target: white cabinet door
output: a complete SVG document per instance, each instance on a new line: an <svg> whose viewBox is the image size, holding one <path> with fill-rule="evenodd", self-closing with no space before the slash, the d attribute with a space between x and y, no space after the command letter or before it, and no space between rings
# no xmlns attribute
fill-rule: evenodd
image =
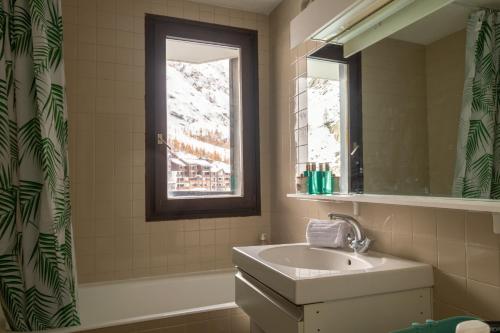
<svg viewBox="0 0 500 333"><path fill-rule="evenodd" d="M303 310L301 306L296 306L256 280L239 272L236 274L235 289L235 295L236 303L250 318L253 324L256 324L260 329L266 333L303 333Z"/></svg>

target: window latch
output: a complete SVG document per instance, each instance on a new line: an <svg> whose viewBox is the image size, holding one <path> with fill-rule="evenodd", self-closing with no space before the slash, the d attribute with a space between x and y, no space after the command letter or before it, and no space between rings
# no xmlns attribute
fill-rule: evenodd
<svg viewBox="0 0 500 333"><path fill-rule="evenodd" d="M160 145L164 144L164 138L162 133L157 133L157 144Z"/></svg>
<svg viewBox="0 0 500 333"><path fill-rule="evenodd" d="M161 133L157 133L157 144L160 145L165 145L170 151L171 149L171 148L167 142L164 138L163 134Z"/></svg>

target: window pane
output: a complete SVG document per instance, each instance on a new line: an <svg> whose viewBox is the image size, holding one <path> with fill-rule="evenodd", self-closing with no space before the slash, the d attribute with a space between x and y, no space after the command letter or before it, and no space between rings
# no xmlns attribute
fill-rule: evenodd
<svg viewBox="0 0 500 333"><path fill-rule="evenodd" d="M239 49L224 46L180 40L166 39L167 77L167 141L169 149L167 165L168 170L168 198L183 198L205 196L242 196L242 187L240 105L240 82Z"/></svg>

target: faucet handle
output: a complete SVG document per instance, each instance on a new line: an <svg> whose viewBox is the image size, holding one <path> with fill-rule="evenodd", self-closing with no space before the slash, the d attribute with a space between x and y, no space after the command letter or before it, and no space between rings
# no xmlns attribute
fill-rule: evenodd
<svg viewBox="0 0 500 333"><path fill-rule="evenodd" d="M353 249L356 252L366 252L371 243L371 239L370 241L363 232L361 224L353 217L348 215L335 213L334 212L327 214L331 220L336 219L342 220L350 225L351 231L346 233L345 237L345 241L349 247Z"/></svg>
<svg viewBox="0 0 500 333"><path fill-rule="evenodd" d="M347 244L350 248L354 250L355 253L363 253L367 251L370 246L372 242L372 240L368 238L364 238L363 240L356 240L356 238L351 236L349 233L346 238Z"/></svg>
<svg viewBox="0 0 500 333"><path fill-rule="evenodd" d="M360 242L359 243L359 247L357 251L362 253L367 251L373 241L370 239L366 237L365 239Z"/></svg>

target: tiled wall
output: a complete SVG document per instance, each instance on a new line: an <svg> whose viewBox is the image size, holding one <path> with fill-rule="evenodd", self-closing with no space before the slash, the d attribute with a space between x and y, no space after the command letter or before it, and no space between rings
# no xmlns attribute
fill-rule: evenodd
<svg viewBox="0 0 500 333"><path fill-rule="evenodd" d="M367 193L393 194L398 193L425 194L429 190L426 96L426 79L425 46L417 44L393 39L385 39L362 51L363 147L364 188Z"/></svg>
<svg viewBox="0 0 500 333"><path fill-rule="evenodd" d="M375 241L373 249L429 263L434 266L436 283L434 290L435 302L435 317L440 318L451 315L469 313L489 318L500 318L500 235L493 234L491 215L450 210L362 204L360 208L360 220ZM294 170L290 166L291 153L290 108L293 95L291 89L297 85L292 79L296 77L297 59L299 62L306 54L317 46L313 42L301 45L290 53L289 40L289 22L300 10L300 0L285 0L273 12L270 17L271 55L271 90L274 97L271 102L273 135L271 139L274 143L272 152L273 162L273 194L271 202L271 223L273 242L280 243L305 241L304 233L308 218L325 218L331 210L352 214L352 207L347 204L335 204L301 201L286 198L286 193L291 193Z"/></svg>
<svg viewBox="0 0 500 333"><path fill-rule="evenodd" d="M289 20L299 12L300 0L285 0L271 15L269 20L271 41L270 59L268 63L268 17L183 1L161 0L63 0L65 31L65 52L70 120L70 156L73 191L74 220L78 269L80 281L96 281L230 266L230 247L234 244L254 244L260 232L267 230L271 218L274 242L303 241L307 217L324 217L332 209L350 212L350 206L296 201L285 197L291 191L294 169L290 162L291 135L290 130L290 106L291 66L316 45L303 45L289 54ZM144 223L144 84L143 17L145 12L175 16L259 29L261 93L261 145L263 217L199 220L156 223ZM436 317L454 314L472 313L491 318L500 316L500 236L492 234L492 224L490 215L443 210L376 205L361 205L361 221L376 241L375 249L432 263L436 272ZM272 70L269 88L268 64ZM272 91L270 104L268 108L268 91Z"/></svg>
<svg viewBox="0 0 500 333"><path fill-rule="evenodd" d="M365 191L369 193L381 193L424 194L429 192L435 195L450 195L452 186L455 160L457 133L462 101L465 64L465 31L461 30L426 46L393 39L385 39L362 51L363 101L363 128Z"/></svg>
<svg viewBox="0 0 500 333"><path fill-rule="evenodd" d="M426 46L427 107L428 129L428 141L433 144L429 146L429 180L431 193L442 194L449 194L452 187L456 155L456 143L458 135L459 120L462 104L465 73L465 57L466 31L462 30ZM443 127L445 123L449 125Z"/></svg>
<svg viewBox="0 0 500 333"><path fill-rule="evenodd" d="M230 249L233 245L256 244L259 233L268 231L270 211L268 72L268 16L210 6L179 0L63 0L64 42L70 133L70 145L69 149L72 185L73 220L75 234L78 275L80 282L98 281L231 267ZM259 30L260 113L262 198L262 217L193 220L145 223L145 135L144 78L145 74L144 37L144 13L159 14Z"/></svg>

